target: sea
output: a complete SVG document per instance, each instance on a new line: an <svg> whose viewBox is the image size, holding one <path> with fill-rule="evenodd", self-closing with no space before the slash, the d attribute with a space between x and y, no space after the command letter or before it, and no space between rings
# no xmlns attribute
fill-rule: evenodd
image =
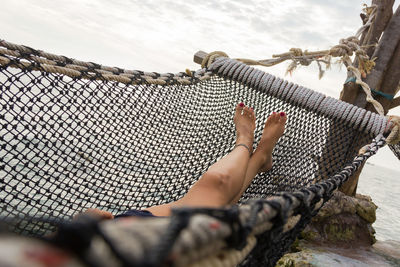
<svg viewBox="0 0 400 267"><path fill-rule="evenodd" d="M400 195L400 171L388 168L367 162L364 167L359 179L357 193L370 196L374 202L378 207L376 214L377 219L373 226L376 232L376 239L381 241L392 240L400 241L400 207L399 203Z"/></svg>
<svg viewBox="0 0 400 267"><path fill-rule="evenodd" d="M376 221L372 224L376 232L375 236L377 240L382 241L393 240L400 241L400 207L399 203L400 193L400 171L384 167L380 165L374 164L367 162L364 167L359 179L357 193L370 196L372 200L378 207L376 213ZM1 194L5 192L0 192L0 197L5 197Z"/></svg>
<svg viewBox="0 0 400 267"><path fill-rule="evenodd" d="M360 176L357 193L370 196L375 204L378 206L376 214L377 219L373 226L376 232L376 239L382 241L391 240L400 241L400 207L399 203L400 195L400 170L397 170L384 167L380 165L367 162L364 166L364 168ZM6 198L5 192L0 191L0 198ZM0 150L0 157L4 156L5 151ZM4 176L4 172L0 170L0 178ZM33 177L33 182L37 182Z"/></svg>

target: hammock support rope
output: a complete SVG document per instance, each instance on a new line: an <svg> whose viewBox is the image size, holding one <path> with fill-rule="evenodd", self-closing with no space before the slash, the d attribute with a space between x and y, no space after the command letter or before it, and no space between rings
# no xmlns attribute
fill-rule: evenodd
<svg viewBox="0 0 400 267"><path fill-rule="evenodd" d="M233 266L239 263L244 266L273 266L336 189L352 175L363 162L386 144L385 136L391 139L391 149L399 158L398 122L286 81L232 59L216 56L207 67L194 72L174 74L163 74L124 70L75 60L0 41L1 130L0 193L1 218L18 234L41 236L60 228L52 243L77 251L73 244L81 244L77 256L86 263L96 266L157 266L167 263L177 266L201 265ZM287 113L289 119L285 133L274 150L273 156L275 160L272 170L258 175L242 197L240 205L219 209L175 209L171 217L98 223L84 217L79 222L65 222L73 215L87 208L99 207L117 213L133 208L143 208L180 199L195 181L220 157L228 153L234 144L233 107L240 101L255 107L258 119L254 146L260 138L265 119L273 111L281 110ZM354 131L360 132L359 139L368 146L360 155L352 155ZM355 160L346 161L351 155Z"/></svg>

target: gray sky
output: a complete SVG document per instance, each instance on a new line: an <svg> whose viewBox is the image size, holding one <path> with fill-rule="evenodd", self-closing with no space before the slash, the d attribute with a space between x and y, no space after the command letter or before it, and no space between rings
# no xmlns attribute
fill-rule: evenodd
<svg viewBox="0 0 400 267"><path fill-rule="evenodd" d="M86 61L130 69L161 72L177 72L200 67L192 62L193 54L199 50L209 51L222 50L232 57L259 59L270 58L272 54L284 53L293 47L311 50L328 49L337 43L341 39L355 34L361 24L359 16L363 2L344 0L263 0L229 0L172 0L164 1L146 0L94 0L90 1L78 0L2 0L2 16L0 16L1 38L16 43ZM294 82L337 98L346 76L345 69L334 65L332 70L327 72L322 80L318 80L318 71L315 63L308 67L301 67L290 76L284 76L288 62L271 68L262 68L266 71ZM386 148L369 161L390 168L400 169L400 161ZM390 113L400 115L400 107ZM397 0L395 6L399 4Z"/></svg>

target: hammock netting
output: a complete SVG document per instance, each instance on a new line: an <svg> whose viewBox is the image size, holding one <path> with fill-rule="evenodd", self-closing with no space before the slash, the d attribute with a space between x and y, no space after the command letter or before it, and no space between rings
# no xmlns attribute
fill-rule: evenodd
<svg viewBox="0 0 400 267"><path fill-rule="evenodd" d="M25 47L17 47L2 41L0 76L0 121L0 207L2 220L10 222L11 230L22 235L42 236L55 230L55 226L88 208L99 208L117 214L133 208L139 209L176 200L182 197L210 166L232 149L235 141L235 131L232 118L235 105L240 101L255 108L257 122L254 149L260 137L265 120L272 111L284 111L289 115L286 130L273 152L274 162L272 170L257 176L240 201L245 204L222 210L197 209L177 211L168 222L170 242L175 241L185 225L178 218L187 221L199 214L222 220L227 217L232 218L231 226L239 225L241 236L236 233L225 237L227 248L243 249L254 225L244 223L241 213L248 210L253 224L264 204L278 211L270 220L274 226L256 235L257 244L241 265L273 265L287 249L311 217L319 208L318 202L328 200L331 193L368 157L384 144L382 135L370 146L368 151L354 160L356 147L369 144L374 136L383 133L388 124L385 118L285 81L230 59L220 58L210 67L190 74L159 74L108 68L92 63L84 63L63 57L58 57ZM301 215L296 224L288 230L284 230L288 217ZM158 251L158 263L163 262L162 254L172 244L165 241ZM396 154L400 155L398 146L390 146ZM295 208L290 207L298 200L304 201ZM136 259L127 262L144 263ZM275 200L264 199L275 195Z"/></svg>

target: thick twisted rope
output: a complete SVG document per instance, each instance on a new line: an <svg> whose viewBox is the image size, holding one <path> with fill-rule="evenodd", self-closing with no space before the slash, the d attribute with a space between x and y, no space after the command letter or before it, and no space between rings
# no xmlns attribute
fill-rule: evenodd
<svg viewBox="0 0 400 267"><path fill-rule="evenodd" d="M115 81L127 84L143 84L166 85L176 84L185 85L190 85L206 79L210 78L211 73L204 71L190 72L187 71L174 74L168 73L145 72L134 70L126 70L114 67L105 66L89 62L85 62L70 58L53 54L38 50L29 47L8 42L4 40L0 40L0 66L9 66L14 68L43 71L62 74L75 78L104 80Z"/></svg>
<svg viewBox="0 0 400 267"><path fill-rule="evenodd" d="M386 139L386 142L389 144L393 145L399 143L400 143L400 117L398 116L387 116L389 117L389 121L391 122L393 126L390 132L390 133Z"/></svg>
<svg viewBox="0 0 400 267"><path fill-rule="evenodd" d="M320 93L289 82L269 74L259 69L254 68L236 60L224 57L218 57L214 63L210 65L209 70L224 77L225 78L245 84L256 90L259 90L267 94L307 109L312 110L321 115L331 118L339 119L346 123L350 126L373 136L385 133L385 129L390 130L392 126L390 121L383 116L353 105L324 95Z"/></svg>

